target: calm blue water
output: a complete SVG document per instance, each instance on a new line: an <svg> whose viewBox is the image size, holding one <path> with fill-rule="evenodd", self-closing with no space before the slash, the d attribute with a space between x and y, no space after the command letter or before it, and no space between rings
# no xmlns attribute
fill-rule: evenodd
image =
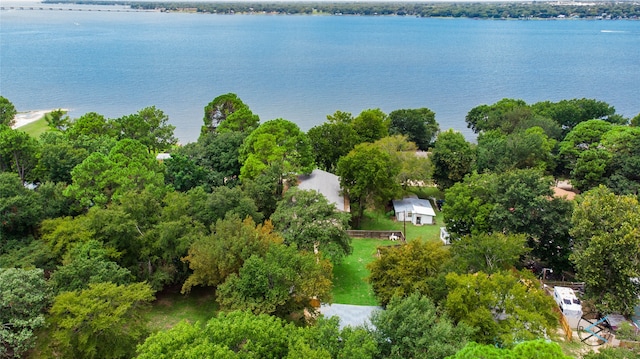
<svg viewBox="0 0 640 359"><path fill-rule="evenodd" d="M640 21L494 21L458 19L425 19L402 17L236 16L167 13L120 13L35 10L37 11L0 11L0 94L10 99L19 110L69 108L73 118L93 110L109 117L119 117L153 104L166 112L177 129L176 133L183 143L196 140L201 126L204 106L216 96L229 92L237 93L264 121L280 117L296 122L304 130L322 123L327 115L339 110L357 113L368 108L380 108L387 113L395 109L427 107L436 112L436 119L443 129L454 128L473 138L463 119L471 108L507 97L523 99L528 102L587 97L606 101L628 118L640 113Z"/></svg>

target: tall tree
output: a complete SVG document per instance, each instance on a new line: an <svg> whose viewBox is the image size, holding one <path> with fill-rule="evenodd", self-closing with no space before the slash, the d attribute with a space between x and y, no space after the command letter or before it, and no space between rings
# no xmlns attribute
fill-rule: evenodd
<svg viewBox="0 0 640 359"><path fill-rule="evenodd" d="M22 239L34 231L35 227L42 219L42 205L38 193L24 187L19 177L13 173L4 173L0 172L0 244L11 238ZM0 253L4 252L2 246L0 246Z"/></svg>
<svg viewBox="0 0 640 359"><path fill-rule="evenodd" d="M388 153L371 143L363 143L356 146L350 153L339 160L336 173L340 178L341 186L345 194L349 197L353 224L357 228L367 205L380 206L385 204L397 194L400 188L400 183L397 183L396 179L401 167Z"/></svg>
<svg viewBox="0 0 640 359"><path fill-rule="evenodd" d="M45 325L45 311L50 299L42 269L34 269L0 268L0 358L22 358L28 350L34 346L36 337L35 332Z"/></svg>
<svg viewBox="0 0 640 359"><path fill-rule="evenodd" d="M89 112L74 120L73 119L65 133L71 140L77 140L83 138L90 138L94 139L103 136L117 136L116 132L112 125L103 115L93 112Z"/></svg>
<svg viewBox="0 0 640 359"><path fill-rule="evenodd" d="M407 136L409 141L414 142L420 150L426 151L430 148L439 130L439 126L435 119L435 113L427 108L420 108L418 109L403 109L392 111L389 115L390 122L389 129L389 134L399 134Z"/></svg>
<svg viewBox="0 0 640 359"><path fill-rule="evenodd" d="M322 169L330 172L334 172L338 161L341 157L349 153L360 141L359 136L350 124L351 123L337 122L334 123L330 122L313 127L307 132L315 158L316 164Z"/></svg>
<svg viewBox="0 0 640 359"><path fill-rule="evenodd" d="M221 358L230 359L253 358L288 358L291 343L295 343L300 337L300 329L282 319L272 316L263 314L257 316L247 311L237 311L228 313L221 312L211 319L204 325L183 322L168 331L161 331L150 336L143 344L138 347L138 359L199 358Z"/></svg>
<svg viewBox="0 0 640 359"><path fill-rule="evenodd" d="M552 180L533 170L516 170L497 175L493 174L471 175L445 192L445 207L447 230L456 238L471 234L490 233L525 234L533 255L547 264L559 269L569 267L568 256L571 249L569 232L572 206L566 199L552 197Z"/></svg>
<svg viewBox="0 0 640 359"><path fill-rule="evenodd" d="M451 130L442 132L438 135L431 157L434 168L433 179L440 189L444 190L452 186L454 183L462 181L465 175L470 174L475 165L475 151L472 144L466 141L464 137L461 133Z"/></svg>
<svg viewBox="0 0 640 359"><path fill-rule="evenodd" d="M360 138L360 142L373 142L387 136L389 133L389 123L387 115L379 109L368 109L361 112L351 123L353 128Z"/></svg>
<svg viewBox="0 0 640 359"><path fill-rule="evenodd" d="M482 233L477 235L465 236L458 240L452 242L451 252L453 258L452 262L464 273L484 272L490 274L494 273L501 270L507 270L513 268L519 263L520 257L529 252L531 250L527 246L527 238L523 235L506 235L501 233L487 234Z"/></svg>
<svg viewBox="0 0 640 359"><path fill-rule="evenodd" d="M367 266L371 273L368 279L372 286L373 292L384 307L395 297L403 298L416 292L434 299L436 295L435 290L439 274L450 257L449 251L445 249L440 242L423 242L419 240L415 240L399 247L386 247L381 250L381 256Z"/></svg>
<svg viewBox="0 0 640 359"><path fill-rule="evenodd" d="M555 342L542 339L525 341L516 344L513 348L499 348L492 344L488 344L484 345L473 342L469 342L462 350L458 351L455 355L448 357L448 359L475 359L480 358L503 359L570 359L573 358L564 354L559 344Z"/></svg>
<svg viewBox="0 0 640 359"><path fill-rule="evenodd" d="M207 133L219 131L220 132L231 131L250 132L257 127L259 120L258 116L253 114L245 103L235 94L231 93L227 93L219 96L212 100L204 109L204 124L201 131L201 136L205 136Z"/></svg>
<svg viewBox="0 0 640 359"><path fill-rule="evenodd" d="M88 289L70 292L65 292L55 297L53 306L50 311L52 328L51 335L56 349L66 358L119 358L130 357L134 354L136 346L146 335L146 326L140 308L146 303L154 299L152 290L146 283L138 283L127 285L118 285L111 283L90 284Z"/></svg>
<svg viewBox="0 0 640 359"><path fill-rule="evenodd" d="M158 109L154 106L141 109L135 114L127 115L111 121L113 129L117 134L119 139L131 139L136 140L143 144L148 148L149 152L154 153L168 150L177 143L177 138L174 137L175 126L168 124L169 118L162 110Z"/></svg>
<svg viewBox="0 0 640 359"><path fill-rule="evenodd" d="M565 133L569 132L577 125L582 122L594 119L600 119L608 121L606 122L618 123L619 118L615 116L615 108L605 102L592 99L581 98L581 99L562 100L556 103L548 101L540 102L532 105L531 107L534 112L543 116L553 119L561 125Z"/></svg>
<svg viewBox="0 0 640 359"><path fill-rule="evenodd" d="M130 191L140 192L146 188L158 190L163 190L164 182L163 165L156 160L154 155L149 153L147 147L135 140L125 139L118 142L116 146L111 150L108 156L98 152L92 154L72 170L72 177L73 183L66 189L66 194L77 199L84 207L97 206L106 206L113 198L117 198Z"/></svg>
<svg viewBox="0 0 640 359"><path fill-rule="evenodd" d="M470 337L473 329L465 324L454 325L447 315L439 314L433 302L428 298L415 292L406 298L394 297L384 311L377 311L372 314L371 321L375 328L374 334L382 357L387 358L408 358L441 359L454 354L466 344Z"/></svg>
<svg viewBox="0 0 640 359"><path fill-rule="evenodd" d="M24 132L0 126L0 142L2 145L0 148L0 171L12 171L18 174L23 182L31 179L31 173L38 163L38 157L40 150L38 141Z"/></svg>
<svg viewBox="0 0 640 359"><path fill-rule="evenodd" d="M276 230L282 234L286 245L296 244L297 249L311 253L317 252L335 264L340 262L342 258L352 253L351 240L346 231L349 227L349 218L348 214L337 211L334 205L330 203L322 194L312 190L300 190L293 188L288 190L283 200L279 202L278 206L271 218Z"/></svg>
<svg viewBox="0 0 640 359"><path fill-rule="evenodd" d="M272 244L282 243L282 238L273 232L273 227L269 221L262 225L257 225L250 219L241 220L233 216L217 222L211 235L197 239L190 247L187 256L181 259L188 263L193 272L185 282L182 288L183 293L190 291L193 286L217 286L225 281L230 274L238 272L245 261L253 254L264 254Z"/></svg>
<svg viewBox="0 0 640 359"><path fill-rule="evenodd" d="M516 128L521 127L521 123L530 121L533 116L532 112L528 105L523 100L517 99L511 99L505 98L492 105L480 105L470 110L465 119L467 123L467 127L471 128L475 133L479 133L491 130L499 130L506 134L513 132Z"/></svg>
<svg viewBox="0 0 640 359"><path fill-rule="evenodd" d="M15 107L11 102L11 101L4 97L0 95L0 125L4 125L10 128L14 124L14 120L17 113Z"/></svg>
<svg viewBox="0 0 640 359"><path fill-rule="evenodd" d="M574 250L570 257L575 265L577 276L586 283L586 296L594 300L597 309L604 314L616 313L631 314L640 294L640 284L632 279L640 276L640 230L640 203L635 195L618 196L605 187L601 186L582 194L573 213L571 234L574 239Z"/></svg>
<svg viewBox="0 0 640 359"><path fill-rule="evenodd" d="M109 258L109 251L104 248L100 242L93 240L79 244L70 250L65 257L65 262L63 266L59 266L51 276L49 283L56 294L69 291L75 291L85 289L91 284L106 282L118 284L129 284L133 277L130 271L121 267Z"/></svg>
<svg viewBox="0 0 640 359"><path fill-rule="evenodd" d="M263 123L246 138L240 151L240 159L242 163L241 174L241 179L254 179L274 164L280 164L283 170L282 175L299 173L303 174L310 173L313 168L313 157L309 140L306 134L300 130L298 126L292 122L282 119L277 119Z"/></svg>
<svg viewBox="0 0 640 359"><path fill-rule="evenodd" d="M313 313L315 309L312 304L312 299L316 299L326 303L331 301L332 273L332 266L327 259L320 260L312 253L305 253L299 252L293 247L276 244L270 246L264 256L255 253L245 261L237 274L233 273L228 276L224 283L219 286L216 293L221 307L230 310L249 310L257 314L273 314L283 317L295 312L300 313L307 311Z"/></svg>
<svg viewBox="0 0 640 359"><path fill-rule="evenodd" d="M460 275L453 273L449 273L446 278L448 293L445 305L446 311L456 323L464 323L476 329L473 337L474 341L485 344L511 345L522 341L546 338L553 333L558 324L558 318L553 309L556 305L552 298L539 288L536 280L525 273L500 272L489 275L482 272Z"/></svg>

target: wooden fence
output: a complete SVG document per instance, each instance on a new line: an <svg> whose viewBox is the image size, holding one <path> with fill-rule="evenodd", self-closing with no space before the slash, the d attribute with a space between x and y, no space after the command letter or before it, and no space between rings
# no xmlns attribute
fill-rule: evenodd
<svg viewBox="0 0 640 359"><path fill-rule="evenodd" d="M368 238L384 240L396 240L402 242L406 242L405 236L402 231L384 230L347 230L348 235L353 238Z"/></svg>

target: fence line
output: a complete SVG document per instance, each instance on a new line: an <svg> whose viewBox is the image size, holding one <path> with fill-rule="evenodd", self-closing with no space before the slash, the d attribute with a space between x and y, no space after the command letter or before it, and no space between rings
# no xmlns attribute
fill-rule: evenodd
<svg viewBox="0 0 640 359"><path fill-rule="evenodd" d="M347 230L348 235L353 238L369 238L383 240L395 240L403 242L406 242L406 239L402 231L394 230Z"/></svg>

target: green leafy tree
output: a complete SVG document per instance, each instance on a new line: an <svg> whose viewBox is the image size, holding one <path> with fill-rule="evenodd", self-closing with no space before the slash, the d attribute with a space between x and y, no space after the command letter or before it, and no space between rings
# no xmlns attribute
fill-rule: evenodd
<svg viewBox="0 0 640 359"><path fill-rule="evenodd" d="M89 112L76 119L71 121L69 126L65 133L68 138L72 140L79 140L85 138L95 139L104 136L116 137L117 134L111 123L102 115L94 112Z"/></svg>
<svg viewBox="0 0 640 359"><path fill-rule="evenodd" d="M389 129L389 134L399 134L407 136L409 141L414 142L420 150L426 151L430 148L439 130L439 126L435 119L435 113L427 108L420 108L418 109L403 109L392 111L389 115L390 124Z"/></svg>
<svg viewBox="0 0 640 359"><path fill-rule="evenodd" d="M117 284L129 284L133 278L130 271L120 267L117 263L110 260L109 255L114 255L104 248L100 242L93 240L79 244L73 248L67 253L64 265L59 267L51 276L49 284L53 289L55 293L69 292L87 289L90 284L109 282Z"/></svg>
<svg viewBox="0 0 640 359"><path fill-rule="evenodd" d="M427 358L432 359L444 358L455 353L463 347L469 339L474 330L464 324L455 325L446 315L439 314L433 302L428 298L417 293L415 293L403 299L395 296L384 311L377 311L372 314L371 322L375 328L373 333L379 347L381 356L385 358Z"/></svg>
<svg viewBox="0 0 640 359"><path fill-rule="evenodd" d="M204 124L201 131L201 137L211 132L215 132L236 131L249 133L258 126L259 121L259 117L251 112L248 106L235 94L229 93L219 96L212 100L204 109Z"/></svg>
<svg viewBox="0 0 640 359"><path fill-rule="evenodd" d="M200 136L197 142L190 143L173 151L172 154L184 155L193 161L195 165L204 168L205 174L204 185L208 188L215 187L223 185L232 186L237 183L242 163L239 160L239 150L247 134L239 132L211 132L204 135ZM175 173L178 169L173 166L173 170L167 173Z"/></svg>
<svg viewBox="0 0 640 359"><path fill-rule="evenodd" d="M255 315L247 311L236 311L228 313L221 312L202 326L198 323L194 324L183 322L168 331L161 331L150 336L143 344L138 347L138 359L187 358L202 358L206 357L215 358L286 358L290 350L291 343L295 343L300 336L300 329L289 323L279 318L267 315Z"/></svg>
<svg viewBox="0 0 640 359"><path fill-rule="evenodd" d="M387 136L389 133L389 125L388 116L379 109L368 109L363 111L351 121L351 125L360 138L360 142L367 142L371 143L382 138Z"/></svg>
<svg viewBox="0 0 640 359"><path fill-rule="evenodd" d="M423 242L419 240L415 240L398 247L387 247L381 248L381 256L367 266L371 273L368 279L372 286L373 292L384 307L395 297L404 298L416 292L431 298L436 297L436 289L439 281L438 277L450 257L449 251L439 242Z"/></svg>
<svg viewBox="0 0 640 359"><path fill-rule="evenodd" d="M482 272L471 274L460 274L449 273L446 278L448 293L445 304L446 311L456 323L464 323L476 329L473 340L480 343L487 344L511 345L523 341L549 337L554 333L558 323L558 318L553 309L556 305L552 298L544 293L539 287L536 280L522 272L499 272L489 275Z"/></svg>
<svg viewBox="0 0 640 359"><path fill-rule="evenodd" d="M569 171L573 169L578 158L583 151L597 148L603 135L612 128L611 124L602 120L595 119L582 122L578 124L568 132L563 140L559 144L559 156L565 169Z"/></svg>
<svg viewBox="0 0 640 359"><path fill-rule="evenodd" d="M432 164L429 158L417 154L417 147L413 142L409 142L406 136L402 135L388 136L374 142L374 145L390 155L392 162L400 165L400 170L396 177L395 181L404 188L431 182L432 175L433 171Z"/></svg>
<svg viewBox="0 0 640 359"><path fill-rule="evenodd" d="M148 148L149 152L154 153L167 150L177 143L177 138L174 137L175 126L168 124L169 118L162 110L158 109L154 106L141 109L135 114L129 115L110 121L113 128L119 139L130 139L137 140Z"/></svg>
<svg viewBox="0 0 640 359"><path fill-rule="evenodd" d="M464 137L461 133L451 130L439 133L435 143L431 158L434 168L433 179L440 189L444 190L452 186L454 183L462 181L465 175L470 174L475 165L475 151L472 144L466 141Z"/></svg>
<svg viewBox="0 0 640 359"><path fill-rule="evenodd" d="M24 187L20 178L14 173L6 173L0 172L0 245L0 254L3 250L4 242L10 238L21 239L34 232L36 225L42 220L42 203L37 193Z"/></svg>
<svg viewBox="0 0 640 359"><path fill-rule="evenodd" d="M56 350L66 358L127 358L134 354L136 346L146 335L146 326L140 309L146 303L154 299L152 289L145 283L136 283L128 285L118 285L111 283L90 284L88 289L62 293L55 297L53 306L50 310L51 318L51 334Z"/></svg>
<svg viewBox="0 0 640 359"><path fill-rule="evenodd" d="M352 123L354 118L353 117L351 113L338 110L333 114L331 115L327 115L327 120L329 123L336 124L341 123L346 124L350 124Z"/></svg>
<svg viewBox="0 0 640 359"><path fill-rule="evenodd" d="M81 147L77 147L62 134L58 132L49 131L42 134L40 138L41 149L40 156L36 170L37 176L40 180L47 181L71 183L72 179L71 172L75 166L81 163L85 158L89 156L89 151Z"/></svg>
<svg viewBox="0 0 640 359"><path fill-rule="evenodd" d="M499 348L494 345L485 345L472 342L468 343L465 347L454 355L447 357L447 359L475 359L479 358L488 359L569 359L573 358L564 354L559 344L548 340L538 339L540 340L525 341L517 344L512 348Z"/></svg>
<svg viewBox="0 0 640 359"><path fill-rule="evenodd" d="M164 160L164 164L166 169L165 176L165 183L172 186L176 191L187 191L193 188L207 183L207 172L203 167L199 165L192 159L184 155L176 153L171 154L171 158Z"/></svg>
<svg viewBox="0 0 640 359"><path fill-rule="evenodd" d="M182 293L189 292L194 285L209 286L217 286L225 281L230 274L238 272L245 261L253 254L264 254L272 244L282 243L282 238L273 232L273 227L269 221L262 225L257 225L249 218L242 221L237 217L231 216L216 223L211 235L197 239L190 247L187 256L182 259L188 263L193 272L185 282L182 288Z"/></svg>
<svg viewBox="0 0 640 359"><path fill-rule="evenodd" d="M242 179L254 179L274 164L282 165L282 177L290 173L296 173L306 174L312 171L314 163L309 140L305 133L301 131L297 125L292 122L282 119L277 119L263 123L246 138L240 151L240 159L243 164L240 172Z"/></svg>
<svg viewBox="0 0 640 359"><path fill-rule="evenodd" d="M38 141L33 138L26 133L18 130L14 130L7 127L0 127L0 142L2 145L0 148L0 171L12 171L18 174L23 182L30 180L32 170L36 167L40 150Z"/></svg>
<svg viewBox="0 0 640 359"><path fill-rule="evenodd" d="M15 107L11 102L11 101L4 97L0 95L0 125L4 125L10 128L14 124L14 120L17 113Z"/></svg>
<svg viewBox="0 0 640 359"><path fill-rule="evenodd" d="M243 179L242 184L243 191L251 198L253 198L258 209L266 219L275 212L278 202L282 200L285 182L290 183L296 183L297 179L296 175L288 175L283 178L283 166L277 163L268 167L265 171L254 179Z"/></svg>
<svg viewBox="0 0 640 359"><path fill-rule="evenodd" d="M594 119L601 119L609 122L616 123L620 120L615 116L615 108L605 102L592 99L581 98L581 99L562 100L556 103L548 101L540 102L532 105L531 108L537 114L553 119L560 124L565 131L565 133L570 131L580 123L586 121Z"/></svg>
<svg viewBox="0 0 640 359"><path fill-rule="evenodd" d="M135 140L125 139L118 142L107 156L97 152L92 154L72 170L72 183L67 189L65 194L76 199L85 207L95 206L106 206L112 199L116 199L126 193L132 191L140 192L145 189L153 189L159 191L164 190L164 180L163 165L156 160L154 155L149 153L146 146Z"/></svg>
<svg viewBox="0 0 640 359"><path fill-rule="evenodd" d="M326 303L331 301L332 275L332 266L328 260L321 260L312 253L306 253L298 252L296 248L277 244L270 246L264 256L254 254L245 261L237 273L230 274L216 292L221 307L228 310L249 310L257 314L273 314L284 317L294 312L300 312L304 310L314 313L315 309L312 304L312 299L316 299Z"/></svg>
<svg viewBox="0 0 640 359"><path fill-rule="evenodd" d="M278 206L271 218L276 230L282 234L285 244L295 244L298 250L306 251L312 253L318 253L335 264L340 262L342 258L352 253L351 240L346 231L349 227L349 218L348 214L337 211L334 205L327 200L323 195L315 191L292 188L286 194L283 200L279 202Z"/></svg>
<svg viewBox="0 0 640 359"><path fill-rule="evenodd" d="M468 127L476 133L493 130L499 130L506 134L513 132L517 128L522 127L521 122L528 122L534 115L529 107L523 100L517 99L511 99L505 98L492 105L481 105L471 109L465 118Z"/></svg>
<svg viewBox="0 0 640 359"><path fill-rule="evenodd" d="M362 327L358 327L346 326L340 330L340 322L338 317L335 316L330 318L319 317L315 324L306 327L302 334L311 348L318 350L323 350L327 351L331 358L369 359L374 357L378 352L377 344L372 332L369 331Z"/></svg>
<svg viewBox="0 0 640 359"><path fill-rule="evenodd" d="M630 122L630 125L634 127L639 127L640 125L640 112L639 114L632 118Z"/></svg>
<svg viewBox="0 0 640 359"><path fill-rule="evenodd" d="M57 109L48 113L44 116L45 120L50 128L57 131L62 131L66 130L69 125L71 120L69 116L65 116L66 113L67 112L61 109Z"/></svg>
<svg viewBox="0 0 640 359"><path fill-rule="evenodd" d="M531 250L527 246L527 241L525 235L507 235L500 233L489 234L481 233L480 234L462 237L461 239L453 241L451 251L453 259L452 262L463 272L483 272L491 274L501 270L505 270L513 268L519 263L521 257Z"/></svg>
<svg viewBox="0 0 640 359"><path fill-rule="evenodd" d="M44 314L49 302L49 297L45 281L43 269L33 269L29 270L13 268L0 268L0 358L22 358L28 350L34 346L36 337L35 332L46 324Z"/></svg>
<svg viewBox="0 0 640 359"><path fill-rule="evenodd" d="M606 183L608 187L618 194L636 194L640 192L640 128L636 127L616 126L602 136L601 142L601 146L611 154L612 160L608 162L607 172L609 173Z"/></svg>
<svg viewBox="0 0 640 359"><path fill-rule="evenodd" d="M577 275L586 283L585 295L594 301L597 310L604 314L619 313L627 315L633 313L640 290L640 285L631 278L640 277L640 253L637 249L640 245L640 205L636 196L630 195L622 196L616 195L605 187L601 186L582 194L573 213L571 234L574 239L574 250L570 257L575 266Z"/></svg>
<svg viewBox="0 0 640 359"><path fill-rule="evenodd" d="M401 184L396 181L396 176L400 173L401 165L392 159L390 155L372 143L363 143L358 145L347 155L341 158L338 163L336 173L340 178L340 183L345 195L349 197L353 224L357 228L367 205L380 206L385 204L399 192Z"/></svg>
<svg viewBox="0 0 640 359"><path fill-rule="evenodd" d="M350 123L340 122L329 122L313 127L307 132L314 155L316 164L322 169L331 172L335 171L338 160L343 156L349 153L360 141L359 137L353 128Z"/></svg>
<svg viewBox="0 0 640 359"><path fill-rule="evenodd" d="M516 170L497 175L493 174L471 175L445 192L446 203L443 210L446 214L446 223L449 233L455 238L471 234L490 233L525 234L533 255L547 264L559 270L569 267L568 256L571 249L569 232L572 203L562 198L554 198L551 188L552 182L551 178L544 177L536 170Z"/></svg>

